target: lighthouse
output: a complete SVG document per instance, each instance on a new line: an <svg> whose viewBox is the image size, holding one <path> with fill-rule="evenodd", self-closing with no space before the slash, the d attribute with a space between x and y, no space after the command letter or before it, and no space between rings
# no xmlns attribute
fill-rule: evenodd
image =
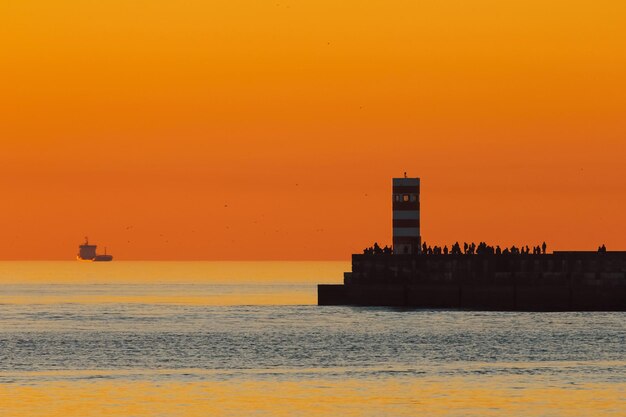
<svg viewBox="0 0 626 417"><path fill-rule="evenodd" d="M420 214L420 178L408 178L405 173L405 178L392 178L392 205L393 213L392 217L393 227L393 250L394 254L416 254L421 253Z"/></svg>

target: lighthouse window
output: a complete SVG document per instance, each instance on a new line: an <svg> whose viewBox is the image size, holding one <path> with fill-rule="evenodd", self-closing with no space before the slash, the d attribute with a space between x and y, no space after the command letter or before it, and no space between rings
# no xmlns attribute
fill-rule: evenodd
<svg viewBox="0 0 626 417"><path fill-rule="evenodd" d="M403 196L403 200L404 202L408 202L409 200L409 196L408 194L404 194Z"/></svg>
<svg viewBox="0 0 626 417"><path fill-rule="evenodd" d="M411 202L415 202L416 200L416 196L415 194L411 194L410 196L410 200Z"/></svg>
<svg viewBox="0 0 626 417"><path fill-rule="evenodd" d="M401 200L401 196L398 194L396 194L395 193L394 198L396 202L400 202Z"/></svg>

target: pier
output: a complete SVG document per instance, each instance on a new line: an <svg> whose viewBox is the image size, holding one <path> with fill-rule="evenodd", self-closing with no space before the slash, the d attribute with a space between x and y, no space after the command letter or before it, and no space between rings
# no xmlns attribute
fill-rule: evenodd
<svg viewBox="0 0 626 417"><path fill-rule="evenodd" d="M318 305L385 306L415 308L529 311L626 311L626 251L607 251L604 245L596 251L557 251L547 254L545 242L531 251L529 247L505 249L489 246L482 242L477 246L465 244L462 251L457 242L450 248L431 248L421 243L420 226L419 178L393 178L392 198L393 220L393 247L381 249L377 244L363 253L352 255L352 271L345 273L343 285L318 285Z"/></svg>
<svg viewBox="0 0 626 417"><path fill-rule="evenodd" d="M318 305L391 306L395 307L424 308L529 311L626 311L626 252L555 252L551 254L505 255L362 255L352 255L352 272L344 273L344 283L340 285L318 285Z"/></svg>

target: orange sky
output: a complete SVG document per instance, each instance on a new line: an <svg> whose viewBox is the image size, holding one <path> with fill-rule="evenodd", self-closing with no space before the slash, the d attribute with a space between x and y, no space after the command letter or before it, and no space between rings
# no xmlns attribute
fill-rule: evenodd
<svg viewBox="0 0 626 417"><path fill-rule="evenodd" d="M0 259L72 259L84 235L120 259L343 259L375 241L391 243L390 178L406 172L422 178L422 236L432 244L485 240L506 245L547 241L550 249L593 249L603 242L610 249L626 249L626 3L622 1L528 0L357 1L167 0L10 0L0 3Z"/></svg>

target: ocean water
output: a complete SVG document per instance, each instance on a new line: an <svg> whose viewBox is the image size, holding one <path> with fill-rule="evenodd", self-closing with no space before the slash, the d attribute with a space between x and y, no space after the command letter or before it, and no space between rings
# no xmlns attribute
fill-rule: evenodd
<svg viewBox="0 0 626 417"><path fill-rule="evenodd" d="M129 262L94 263L60 262L0 262L0 416L509 416L626 416L626 313L517 313L316 306L316 284L339 282L349 264L340 262Z"/></svg>

